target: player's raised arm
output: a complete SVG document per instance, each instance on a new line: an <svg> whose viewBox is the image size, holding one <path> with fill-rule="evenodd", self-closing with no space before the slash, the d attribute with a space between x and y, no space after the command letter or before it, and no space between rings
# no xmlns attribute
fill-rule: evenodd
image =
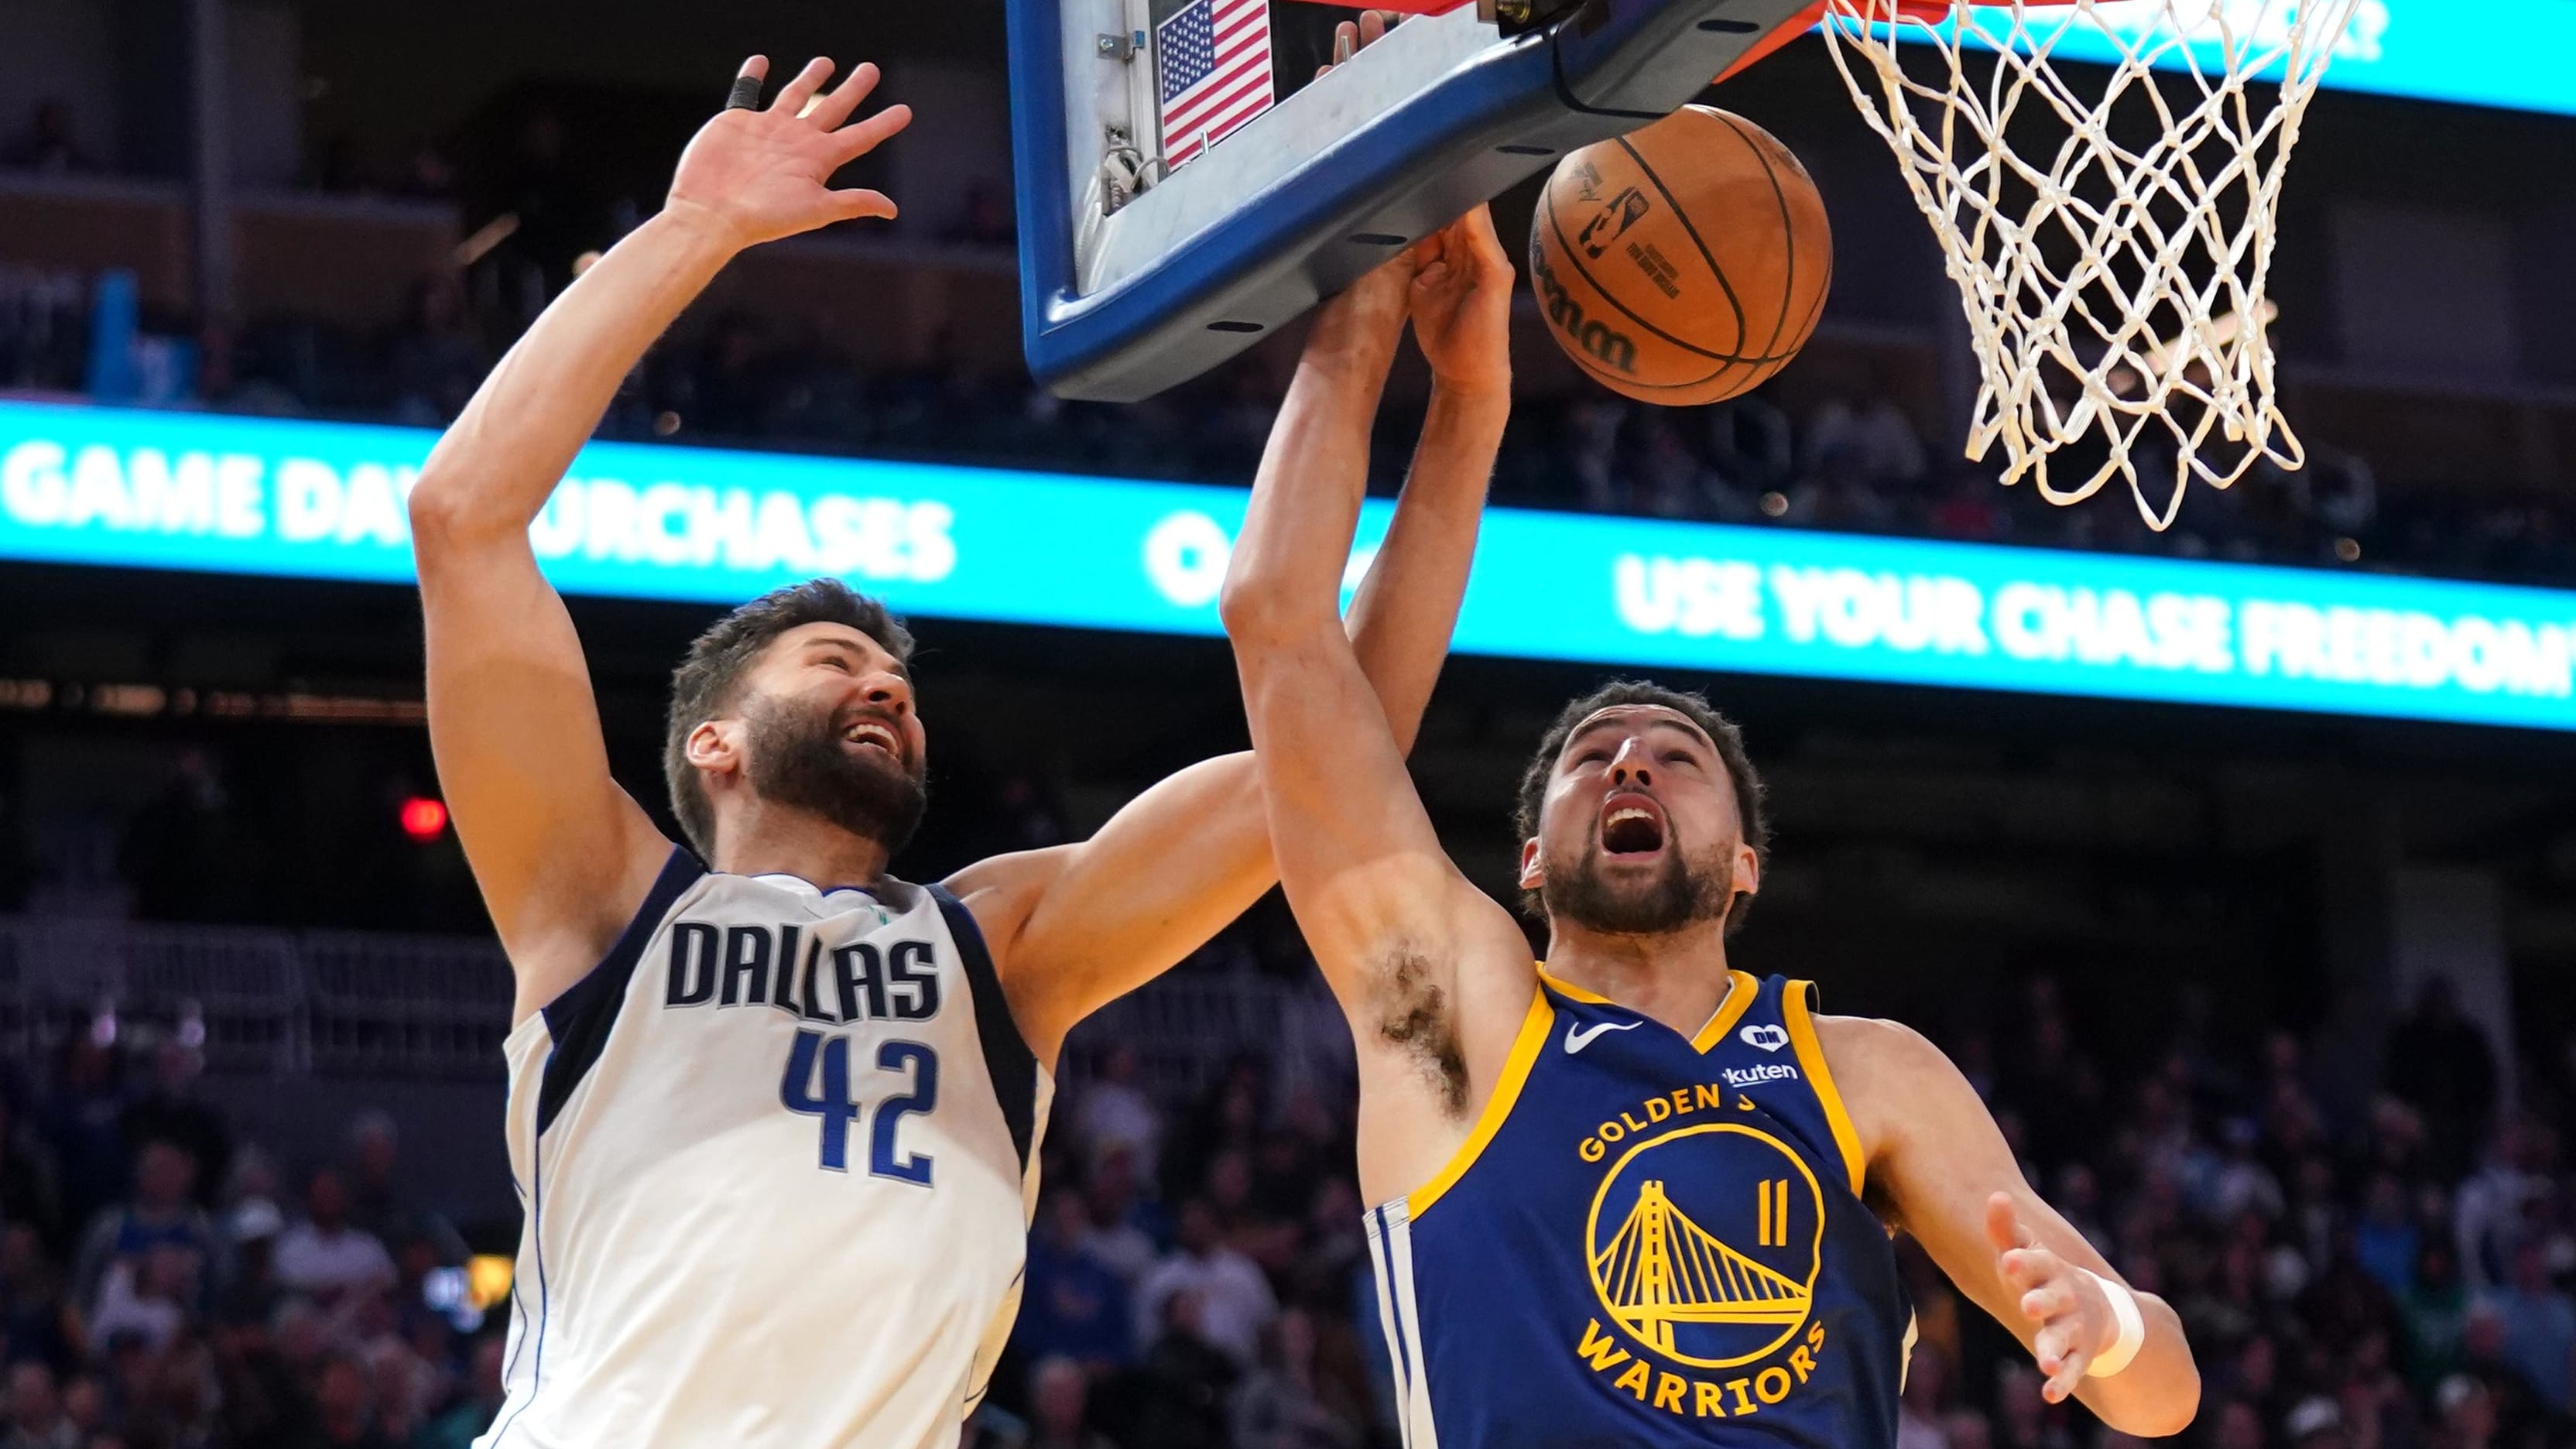
<svg viewBox="0 0 2576 1449"><path fill-rule="evenodd" d="M1231 562L1222 607L1241 677L1277 867L1308 943L1354 1021L1383 1020L1387 1031L1362 1030L1364 1080L1380 1063L1368 1048L1409 1036L1429 1050L1434 1103L1454 1119L1466 1106L1471 1078L1487 1075L1478 1062L1460 1060L1458 1013L1483 1004L1458 969L1464 960L1484 957L1526 965L1526 944L1511 917L1462 877L1448 860L1409 778L1400 741L1388 724L1338 616L1339 579L1362 501L1359 477L1305 466L1285 437L1274 437L1257 479L1249 515ZM1453 230L1413 284L1416 322L1458 284L1451 258L1467 241ZM1334 385L1330 367L1308 365L1291 385L1290 408ZM1506 992L1506 1016L1527 1008L1528 978L1524 970ZM1385 1181L1389 1172L1374 1170L1364 1143L1363 1175Z"/></svg>
<svg viewBox="0 0 2576 1449"><path fill-rule="evenodd" d="M910 113L900 105L848 123L877 78L865 64L829 93L830 62L817 59L784 86L766 111L753 106L767 62L755 56L737 79L736 102L702 129L681 158L665 209L618 243L551 305L495 369L432 453L408 502L425 616L429 726L440 780L481 892L518 975L516 1020L546 1004L597 960L642 900L669 846L611 777L583 654L564 605L539 571L526 532L630 370L658 335L741 249L839 220L894 214L882 194L829 188L831 174L903 127Z"/></svg>
<svg viewBox="0 0 2576 1449"><path fill-rule="evenodd" d="M1885 1020L1820 1017L1818 1032L1868 1155L1867 1175L1891 1225L1913 1235L1959 1288L2030 1348L2045 1380L2043 1394L2051 1403L2075 1396L2112 1428L2143 1439L2176 1435L2192 1422L2199 1399L2199 1376L2179 1318L2159 1297L2130 1290L2107 1261L2029 1186L1985 1103L1943 1053L1913 1030Z"/></svg>
<svg viewBox="0 0 2576 1449"><path fill-rule="evenodd" d="M1240 753L1199 763L1159 783L1126 805L1088 842L981 861L948 882L973 909L993 948L1022 1033L1044 1059L1077 1020L1176 963L1253 903L1278 880L1252 755ZM1508 408L1508 263L1482 214L1456 228L1461 259L1439 313L1413 308L1435 378L1431 408L1397 516L1355 600L1344 650L1354 652L1373 726L1399 753L1409 745L1440 671L1472 558L1476 528ZM1292 388L1273 429L1264 467L1323 478L1356 496L1365 484L1369 437L1382 389L1406 324L1416 261L1408 255L1364 279L1321 309ZM1331 570L1336 598L1349 540L1347 529Z"/></svg>

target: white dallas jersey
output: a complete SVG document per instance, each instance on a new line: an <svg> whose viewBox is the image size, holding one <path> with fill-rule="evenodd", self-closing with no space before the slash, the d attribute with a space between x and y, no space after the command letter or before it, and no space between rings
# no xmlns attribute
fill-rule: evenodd
<svg viewBox="0 0 2576 1449"><path fill-rule="evenodd" d="M509 1150L525 1213L505 1371L507 1397L480 1449L591 1449L595 1446L749 1446L753 1449L952 1449L1016 1315L1036 1157L1052 1087L1016 1030L972 916L936 888L820 889L795 877L718 875L676 849L635 919L596 970L510 1034Z"/></svg>

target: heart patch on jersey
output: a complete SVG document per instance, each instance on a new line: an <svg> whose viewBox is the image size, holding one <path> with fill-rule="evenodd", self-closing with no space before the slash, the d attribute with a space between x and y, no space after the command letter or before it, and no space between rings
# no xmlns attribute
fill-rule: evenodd
<svg viewBox="0 0 2576 1449"><path fill-rule="evenodd" d="M1739 1033L1740 1039L1747 1044L1767 1052L1776 1052L1789 1044L1789 1038L1784 1026L1772 1023L1747 1025Z"/></svg>

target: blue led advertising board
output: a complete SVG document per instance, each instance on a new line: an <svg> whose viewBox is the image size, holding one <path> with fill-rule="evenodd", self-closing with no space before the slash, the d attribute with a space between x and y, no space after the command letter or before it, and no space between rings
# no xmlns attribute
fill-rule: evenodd
<svg viewBox="0 0 2576 1449"><path fill-rule="evenodd" d="M1485 655L2576 730L2576 592L2386 576L1500 509L1489 511L1456 639L1460 651ZM565 592L729 604L814 573L840 574L908 613L945 618L1205 636L1220 633L1215 600L1247 496L1242 490L890 462L601 442L587 447L530 532L546 571ZM435 435L413 429L16 403L0 405L0 559L399 583L411 577L403 499ZM1370 503L1350 580L1384 532L1391 506Z"/></svg>
<svg viewBox="0 0 2576 1449"><path fill-rule="evenodd" d="M2576 51L2576 0L2359 0L2324 81L2328 88L2427 100L2576 115L2576 73L2566 62ZM2168 4L2184 19L2201 21L2194 33L2215 37L2223 20L2241 41L2264 47L2309 0L2117 0L2099 7L2109 17L2133 11L2137 27L2160 25ZM2117 58L2114 48L2080 20L2053 43L2055 55L2106 62ZM2042 36L2058 33L2043 11L2036 13L2031 29ZM2203 66L2211 65L2220 53L2215 41L2201 46Z"/></svg>

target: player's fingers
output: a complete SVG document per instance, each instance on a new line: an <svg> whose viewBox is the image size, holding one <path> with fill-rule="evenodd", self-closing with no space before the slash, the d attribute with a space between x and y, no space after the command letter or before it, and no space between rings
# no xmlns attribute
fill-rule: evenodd
<svg viewBox="0 0 2576 1449"><path fill-rule="evenodd" d="M1513 262L1510 254L1501 242L1487 208L1479 208L1471 219L1469 233L1482 265L1508 283L1513 275Z"/></svg>
<svg viewBox="0 0 2576 1449"><path fill-rule="evenodd" d="M808 103L833 72L834 66L828 58L814 57L800 71L782 86L772 104L771 110L790 116L803 116Z"/></svg>
<svg viewBox="0 0 2576 1449"><path fill-rule="evenodd" d="M2064 1402L2081 1383L2089 1366L2089 1355L2080 1350L2070 1350L2060 1357L2043 1387L2043 1394L2050 1403Z"/></svg>
<svg viewBox="0 0 2576 1449"><path fill-rule="evenodd" d="M1358 26L1352 22L1344 21L1337 24L1334 31L1333 64L1337 65L1347 63L1355 52L1358 44Z"/></svg>
<svg viewBox="0 0 2576 1449"><path fill-rule="evenodd" d="M2074 1329L2065 1323L2045 1324L2032 1338L2032 1352L2036 1363L2045 1376L2056 1376L2073 1345Z"/></svg>
<svg viewBox="0 0 2576 1449"><path fill-rule="evenodd" d="M756 54L747 58L739 68L729 91L725 110L757 109L762 88L768 69L768 60L766 56Z"/></svg>
<svg viewBox="0 0 2576 1449"><path fill-rule="evenodd" d="M1387 18L1383 11L1369 10L1363 12L1358 21L1358 44L1364 47L1384 37L1387 27Z"/></svg>
<svg viewBox="0 0 2576 1449"><path fill-rule="evenodd" d="M2077 1305L2072 1287L2061 1279L2039 1284L2023 1294L2020 1303L2021 1311L2030 1320L2044 1323L2051 1319L2074 1311Z"/></svg>
<svg viewBox="0 0 2576 1449"><path fill-rule="evenodd" d="M892 219L899 213L893 200L879 191L864 189L834 190L830 193L837 216L844 220L869 218Z"/></svg>
<svg viewBox="0 0 2576 1449"><path fill-rule="evenodd" d="M826 130L837 129L853 114L858 106L875 88L882 74L876 65L863 62L854 68L836 87L820 96L809 108L811 118Z"/></svg>
<svg viewBox="0 0 2576 1449"><path fill-rule="evenodd" d="M1985 1227L1990 1243L1999 1254L2028 1246L2029 1240L2022 1230L2010 1195L1999 1191L1990 1196L1985 1215Z"/></svg>
<svg viewBox="0 0 2576 1449"><path fill-rule="evenodd" d="M899 103L888 107L857 122L835 131L833 135L842 164L866 154L906 127L914 116L909 106Z"/></svg>
<svg viewBox="0 0 2576 1449"><path fill-rule="evenodd" d="M2064 1262L2046 1248L2021 1248L1999 1255L1998 1268L2007 1283L2018 1290L2030 1290L2063 1277Z"/></svg>
<svg viewBox="0 0 2576 1449"><path fill-rule="evenodd" d="M1496 256L1505 255L1488 205L1479 205L1471 209L1460 218L1457 225L1463 233L1480 251L1489 250Z"/></svg>

